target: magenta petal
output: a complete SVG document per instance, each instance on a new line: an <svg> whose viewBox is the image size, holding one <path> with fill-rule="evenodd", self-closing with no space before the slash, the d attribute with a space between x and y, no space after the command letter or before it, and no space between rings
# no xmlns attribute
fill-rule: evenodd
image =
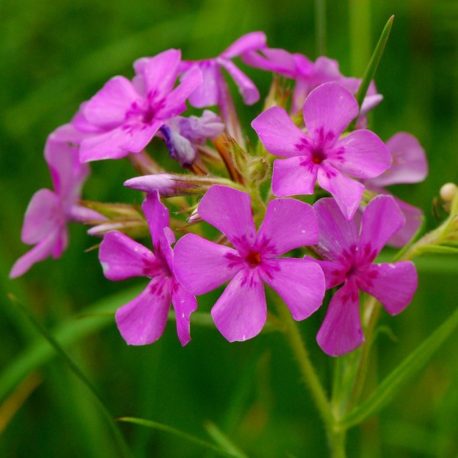
<svg viewBox="0 0 458 458"><path fill-rule="evenodd" d="M354 118L358 115L359 111L358 103L352 94L338 83L330 82L319 86L310 93L304 104L303 113L305 125L309 131L316 132L322 129L326 132L332 132L335 136L339 136Z"/></svg>
<svg viewBox="0 0 458 458"><path fill-rule="evenodd" d="M386 186L394 184L410 183L414 183L422 181L426 178L428 171L428 166L425 153L422 147L416 138L412 135L404 132L401 132L396 134L387 141L387 146L393 158L393 164L384 174L370 181L376 186Z"/></svg>
<svg viewBox="0 0 458 458"><path fill-rule="evenodd" d="M231 281L211 310L211 314L217 328L221 333L229 342L240 341L244 341L254 337L261 332L267 317L267 309L264 288L262 283L256 273L245 271L240 271Z"/></svg>
<svg viewBox="0 0 458 458"><path fill-rule="evenodd" d="M111 129L118 126L123 123L127 112L133 103L140 101L140 97L133 86L131 82L124 77L120 76L116 76L108 81L99 92L92 97L84 106L82 110L85 118L88 122L104 129Z"/></svg>
<svg viewBox="0 0 458 458"><path fill-rule="evenodd" d="M302 320L308 317L318 309L322 303L325 291L325 280L323 272L319 265L315 262L308 259L283 258L275 261L275 268L270 275L263 275L263 280L279 294L290 310L292 315L295 320Z"/></svg>
<svg viewBox="0 0 458 458"><path fill-rule="evenodd" d="M303 132L294 124L285 110L279 107L272 107L262 113L253 120L251 125L258 135L266 149L271 153L278 156L288 157L301 155L301 152L296 145L300 145L305 136Z"/></svg>
<svg viewBox="0 0 458 458"><path fill-rule="evenodd" d="M388 241L405 223L405 219L395 200L392 196L384 195L379 195L372 200L365 209L362 217L360 243L361 246L369 245L376 253L379 253Z"/></svg>
<svg viewBox="0 0 458 458"><path fill-rule="evenodd" d="M133 277L147 276L156 274L159 264L154 255L151 251L142 245L120 232L114 231L105 235L99 249L99 259L103 269L105 277L113 281L118 281Z"/></svg>
<svg viewBox="0 0 458 458"><path fill-rule="evenodd" d="M323 260L318 259L314 261L317 262L322 269L325 276L326 284L326 289L330 289L335 287L345 282L348 266L342 266L339 261ZM319 250L321 254L322 250L320 245Z"/></svg>
<svg viewBox="0 0 458 458"><path fill-rule="evenodd" d="M160 245L161 241L164 237L164 229L169 226L169 210L160 202L159 194L156 190L155 192L149 193L142 205L142 209L147 221L155 250L160 249Z"/></svg>
<svg viewBox="0 0 458 458"><path fill-rule="evenodd" d="M313 194L314 192L317 175L316 168L303 165L304 157L297 156L284 159L275 160L273 165L272 184L272 191L274 195L280 197L284 196L303 195Z"/></svg>
<svg viewBox="0 0 458 458"><path fill-rule="evenodd" d="M263 242L276 254L283 254L293 249L318 243L318 227L317 220L313 206L294 199L276 199L271 201L268 205L265 217L263 222L259 229L257 241L260 246L263 246Z"/></svg>
<svg viewBox="0 0 458 458"><path fill-rule="evenodd" d="M270 48L265 48L258 52L252 51L242 54L241 58L244 63L250 66L277 73L290 78L294 78L297 74L296 65L294 55L282 49Z"/></svg>
<svg viewBox="0 0 458 458"><path fill-rule="evenodd" d="M216 288L232 278L237 271L231 260L237 257L237 253L234 249L214 243L194 234L187 234L176 242L174 253L174 269L178 280L187 290L194 294L200 295L208 292Z"/></svg>
<svg viewBox="0 0 458 458"><path fill-rule="evenodd" d="M255 239L255 228L251 208L251 201L250 197L247 193L225 186L213 185L206 193L201 200L198 207L198 213L202 219L224 233L235 247L245 247L247 243L253 243Z"/></svg>
<svg viewBox="0 0 458 458"><path fill-rule="evenodd" d="M118 309L115 316L118 329L126 343L130 345L144 345L152 343L158 340L163 333L166 325L171 302L170 285L162 278L156 278L151 281L143 292L129 303Z"/></svg>
<svg viewBox="0 0 458 458"><path fill-rule="evenodd" d="M388 244L395 247L401 247L407 244L417 232L420 228L424 218L423 213L420 209L416 207L411 205L406 202L396 198L395 200L403 214L405 219L405 223L403 227L399 230L389 239Z"/></svg>
<svg viewBox="0 0 458 458"><path fill-rule="evenodd" d="M177 334L180 342L182 346L187 345L191 339L190 330L190 316L197 308L197 302L195 297L178 284L172 294L172 303L175 311Z"/></svg>
<svg viewBox="0 0 458 458"><path fill-rule="evenodd" d="M377 135L370 131L361 129L352 132L338 142L336 146L344 149L343 156L343 162L339 164L339 169L348 174L357 178L370 178L378 176L390 167L391 163L391 157L387 148Z"/></svg>
<svg viewBox="0 0 458 458"><path fill-rule="evenodd" d="M251 80L232 62L224 59L217 60L223 68L224 67L228 73L229 73L236 84L243 99L245 104L250 105L254 104L259 100L260 96L259 91Z"/></svg>
<svg viewBox="0 0 458 458"><path fill-rule="evenodd" d="M325 259L337 259L342 253L353 245L356 246L359 236L359 226L355 218L349 221L345 217L340 210L335 200L331 198L323 198L314 203L318 223L320 238L318 245L319 252Z"/></svg>
<svg viewBox="0 0 458 458"><path fill-rule="evenodd" d="M418 285L418 278L415 266L411 261L402 261L404 262L373 264L369 272L370 277L363 277L362 289L373 296L380 301L389 314L395 315L403 311L411 302Z"/></svg>
<svg viewBox="0 0 458 458"><path fill-rule="evenodd" d="M255 32L251 32L244 35L239 38L229 46L226 50L221 53L221 56L228 59L238 56L246 52L256 50L265 47L267 42L266 36L264 32L257 31Z"/></svg>
<svg viewBox="0 0 458 458"><path fill-rule="evenodd" d="M322 350L327 354L331 356L339 356L352 351L358 347L364 340L359 312L359 304L358 291L356 287L353 283L347 283L338 290L332 298L327 311L325 318L317 335L317 341Z"/></svg>
<svg viewBox="0 0 458 458"><path fill-rule="evenodd" d="M200 108L217 105L219 100L219 92L218 79L221 78L220 70L214 61L203 61L198 66L202 73L202 82L192 93L189 98L190 104L196 108ZM183 77L186 77L186 72Z"/></svg>
<svg viewBox="0 0 458 458"><path fill-rule="evenodd" d="M331 194L335 199L340 209L347 219L351 219L354 215L360 204L364 189L364 186L359 182L345 176L336 169L330 166L325 167L327 168L321 167L318 172L318 182L320 186Z"/></svg>

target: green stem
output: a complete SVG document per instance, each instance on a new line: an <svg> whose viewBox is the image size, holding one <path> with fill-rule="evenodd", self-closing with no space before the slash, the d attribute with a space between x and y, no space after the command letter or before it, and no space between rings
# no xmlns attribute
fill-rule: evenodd
<svg viewBox="0 0 458 458"><path fill-rule="evenodd" d="M316 45L317 55L322 56L326 54L326 0L315 0L315 18L316 40Z"/></svg>

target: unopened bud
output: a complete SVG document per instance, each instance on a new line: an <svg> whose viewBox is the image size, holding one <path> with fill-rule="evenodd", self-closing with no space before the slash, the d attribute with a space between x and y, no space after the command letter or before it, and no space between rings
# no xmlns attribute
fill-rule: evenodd
<svg viewBox="0 0 458 458"><path fill-rule="evenodd" d="M440 195L441 199L445 202L451 202L454 198L457 192L457 186L453 183L446 183L441 187L440 191Z"/></svg>

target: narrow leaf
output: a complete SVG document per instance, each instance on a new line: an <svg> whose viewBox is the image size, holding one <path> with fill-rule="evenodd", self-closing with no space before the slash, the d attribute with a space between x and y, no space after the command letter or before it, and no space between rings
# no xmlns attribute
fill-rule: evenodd
<svg viewBox="0 0 458 458"><path fill-rule="evenodd" d="M362 422L382 408L397 394L402 386L412 377L424 367L433 355L446 340L454 332L458 325L458 308L447 320L434 331L432 335L428 338L412 353L394 370L382 381L369 398L356 407L341 421L341 428L349 428Z"/></svg>
<svg viewBox="0 0 458 458"><path fill-rule="evenodd" d="M451 254L458 254L458 247L456 248L451 246L439 245L426 245L422 247L421 248L421 252L426 253L432 253Z"/></svg>
<svg viewBox="0 0 458 458"><path fill-rule="evenodd" d="M210 436L216 443L230 454L235 457L240 458L247 458L247 455L240 450L221 430L217 425L210 421L207 421L204 426Z"/></svg>

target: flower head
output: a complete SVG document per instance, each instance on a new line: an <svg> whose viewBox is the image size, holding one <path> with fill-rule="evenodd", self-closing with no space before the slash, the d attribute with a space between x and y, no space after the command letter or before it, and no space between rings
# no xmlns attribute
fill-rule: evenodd
<svg viewBox="0 0 458 458"><path fill-rule="evenodd" d="M51 175L54 190L46 189L41 189L34 194L28 206L25 214L21 237L23 242L34 247L28 252L17 260L10 273L11 278L15 278L24 274L36 263L49 257L56 259L61 256L68 243L67 222L72 221L86 222L91 221L100 221L104 219L101 215L94 211L81 207L78 203L82 185L89 172L88 166L80 162L78 152L79 146L82 136L69 124L60 127L49 135L45 148L45 156Z"/></svg>
<svg viewBox="0 0 458 458"><path fill-rule="evenodd" d="M387 170L391 162L390 154L384 144L377 135L368 130L360 129L352 132L343 138L339 138L343 131L358 114L358 105L354 97L345 89L337 83L325 83L311 92L304 105L303 114L306 130L306 134L294 124L284 109L275 106L262 113L252 122L252 126L268 151L275 155L285 158L274 162L272 181L272 191L277 196L287 196L305 194L313 194L316 181L324 189L333 195L345 216L351 218L359 206L364 188L363 184L352 178L373 178Z"/></svg>
<svg viewBox="0 0 458 458"><path fill-rule="evenodd" d="M417 274L414 264L409 261L390 263L373 263L376 257L388 241L404 224L404 218L394 199L389 196L381 195L372 200L368 205L360 218L359 212L350 222L345 218L332 198L321 199L314 205L319 223L320 239L316 249L324 259L320 264L325 274L327 288L340 287L331 299L326 316L317 336L317 340L321 348L329 355L338 356L351 351L360 345L364 339L361 327L359 311L359 291L361 290L375 297L391 315L401 313L411 301L417 287Z"/></svg>
<svg viewBox="0 0 458 458"><path fill-rule="evenodd" d="M150 58L138 59L134 64L136 75L132 82L120 75L110 79L99 92L88 101L82 104L79 112L72 122L76 129L89 134L81 143L80 157L83 162L105 159L119 159L131 153L139 153L145 148L164 123L184 111L186 107L185 102L188 97L203 82L200 70L196 68L189 71L178 86L174 88L182 53L174 48Z"/></svg>
<svg viewBox="0 0 458 458"><path fill-rule="evenodd" d="M269 203L264 220L257 232L255 227L251 211L249 194L223 186L214 186L207 191L198 207L198 213L203 220L220 230L234 247L220 245L193 234L187 234L178 241L175 250L175 267L178 278L188 290L197 295L206 293L229 281L228 286L213 307L211 313L216 326L228 341L243 341L257 335L262 329L267 317L267 309L263 282L274 289L284 300L296 321L305 319L320 307L324 293L324 276L318 264L308 259L282 258L283 254L295 248L315 243L319 238L313 208L309 205L293 199L277 199Z"/></svg>
<svg viewBox="0 0 458 458"><path fill-rule="evenodd" d="M148 285L140 295L116 311L116 323L123 338L130 345L143 345L152 343L160 338L166 325L171 303L175 311L178 338L184 347L190 340L190 316L197 308L196 298L186 291L176 279L175 275L173 251L171 245L174 240L173 232L169 229L169 214L167 208L160 202L158 193L150 193L143 204L143 211L146 217L152 237L154 252L128 237L121 232L113 231L105 235L100 247L99 258L103 268L104 274L110 280L117 281L135 277L146 277L150 279Z"/></svg>

